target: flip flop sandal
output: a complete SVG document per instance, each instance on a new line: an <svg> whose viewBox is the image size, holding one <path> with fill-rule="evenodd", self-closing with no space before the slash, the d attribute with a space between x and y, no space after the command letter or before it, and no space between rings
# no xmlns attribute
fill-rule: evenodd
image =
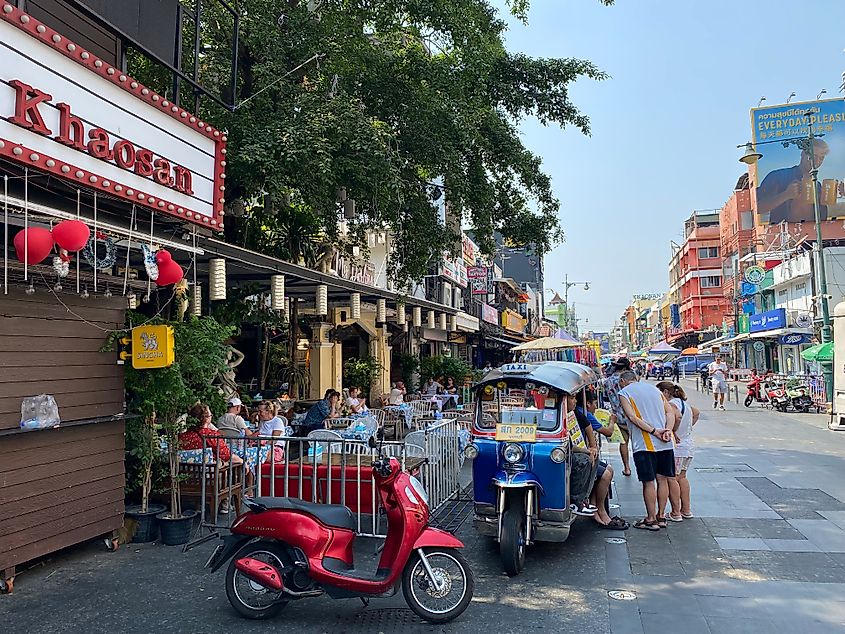
<svg viewBox="0 0 845 634"><path fill-rule="evenodd" d="M627 530L631 527L626 521L621 519L622 518L615 517L607 524L600 524L601 528L611 530Z"/></svg>
<svg viewBox="0 0 845 634"><path fill-rule="evenodd" d="M632 526L637 529L646 530L654 532L659 531L659 527L656 521L652 521L650 522L645 519L641 519Z"/></svg>
<svg viewBox="0 0 845 634"><path fill-rule="evenodd" d="M682 517L685 519L691 519L695 517L692 513L688 513L690 514L682 514Z"/></svg>
<svg viewBox="0 0 845 634"><path fill-rule="evenodd" d="M672 522L677 522L675 523L683 522L683 516L675 517L670 514L666 519L667 519Z"/></svg>
<svg viewBox="0 0 845 634"><path fill-rule="evenodd" d="M659 517L655 520L659 528L667 528L667 522L665 517Z"/></svg>
<svg viewBox="0 0 845 634"><path fill-rule="evenodd" d="M630 475L631 477L631 472L630 470L626 472L626 471L623 470L623 476L629 477Z"/></svg>

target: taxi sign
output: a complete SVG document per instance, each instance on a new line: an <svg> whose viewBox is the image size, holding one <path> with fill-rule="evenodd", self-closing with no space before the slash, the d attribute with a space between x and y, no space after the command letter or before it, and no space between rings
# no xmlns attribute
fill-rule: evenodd
<svg viewBox="0 0 845 634"><path fill-rule="evenodd" d="M502 366L501 371L503 373L508 374L529 373L529 365L525 363L510 363Z"/></svg>
<svg viewBox="0 0 845 634"><path fill-rule="evenodd" d="M156 325L154 326L139 326L132 329L132 366L136 369L151 369L169 367L175 361L175 344L173 327L166 325Z"/></svg>
<svg viewBox="0 0 845 634"><path fill-rule="evenodd" d="M522 442L536 442L536 436L537 426L530 424L523 424L501 423L496 425L496 431L495 440L499 441Z"/></svg>

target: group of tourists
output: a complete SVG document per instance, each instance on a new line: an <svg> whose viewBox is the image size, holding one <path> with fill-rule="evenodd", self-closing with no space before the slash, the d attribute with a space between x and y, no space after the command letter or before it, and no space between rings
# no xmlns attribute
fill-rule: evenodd
<svg viewBox="0 0 845 634"><path fill-rule="evenodd" d="M605 387L611 406L613 419L623 437L620 447L624 476L631 476L628 447L631 446L637 476L642 485L646 516L635 523L634 528L653 531L666 527L668 521L679 522L693 517L687 473L694 454L693 428L699 419L700 410L687 403L686 394L681 386L670 381L661 381L655 385L639 379L627 358L621 358L614 362L611 375L605 379Z"/></svg>

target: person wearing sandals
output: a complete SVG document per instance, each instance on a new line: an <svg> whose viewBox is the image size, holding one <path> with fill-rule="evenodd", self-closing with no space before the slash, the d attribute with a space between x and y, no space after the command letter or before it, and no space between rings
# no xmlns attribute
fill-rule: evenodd
<svg viewBox="0 0 845 634"><path fill-rule="evenodd" d="M621 357L614 362L611 366L611 375L605 379L604 386L612 411L616 418L616 424L622 437L622 441L619 445L619 450L623 465L623 475L627 477L631 475L629 459L628 447L630 436L628 422L622 409L619 397L620 383L620 377L622 373L627 370L631 370L631 365L630 360L626 357Z"/></svg>
<svg viewBox="0 0 845 634"><path fill-rule="evenodd" d="M579 417L576 408L579 398L576 394L567 394L567 412L575 412L577 426L584 440L584 447L575 442L571 443L572 451L571 459L570 494L571 509L574 514L581 516L592 517L598 509L589 503L588 497L593 487L598 466L598 450L596 440L591 426L584 416Z"/></svg>
<svg viewBox="0 0 845 634"><path fill-rule="evenodd" d="M690 497L690 484L687 478L687 471L692 461L695 447L692 431L694 426L698 421L700 414L699 409L687 403L687 396L681 386L666 381L657 386L669 400L670 404L677 410L676 415L680 421L674 432L675 440L675 448L674 453L675 459L676 483L669 486L676 490L670 492L670 501L676 497L676 504L673 504L673 513L668 517L673 521L679 521L693 518Z"/></svg>
<svg viewBox="0 0 845 634"><path fill-rule="evenodd" d="M613 530L627 530L630 526L622 517L609 515L608 496L613 476L613 469L606 461L598 460L596 476L590 499L591 506L597 509L592 518L603 528ZM594 433L610 438L615 428L614 418L606 428L594 415L598 405L598 398L596 392L591 389L585 389L586 411L579 404L576 408L576 417L583 416L591 426Z"/></svg>
<svg viewBox="0 0 845 634"><path fill-rule="evenodd" d="M665 508L669 492L668 479L675 477L674 448L672 432L675 422L675 410L655 386L646 382L639 382L634 372L626 371L620 375L621 389L619 393L623 410L629 422L634 461L638 479L642 484L646 516L634 524L635 528L654 531L666 526L666 520L658 515L659 509Z"/></svg>

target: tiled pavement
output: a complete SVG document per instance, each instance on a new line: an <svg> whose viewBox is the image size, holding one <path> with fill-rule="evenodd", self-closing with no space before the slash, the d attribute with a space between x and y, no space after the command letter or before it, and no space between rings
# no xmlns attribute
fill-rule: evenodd
<svg viewBox="0 0 845 634"><path fill-rule="evenodd" d="M691 473L694 519L672 525L659 533L628 530L626 545L608 545L608 586L635 592L635 602L610 601L611 631L615 634L656 632L664 628L682 629L685 634L749 632L845 632L845 435L826 431L824 416L774 413L730 404L726 412L712 411L708 400L691 389L689 401L702 409L702 418L696 429L698 446ZM622 477L618 453L609 453L617 473L615 480L618 502L626 517L635 518L643 512L640 485L635 479Z"/></svg>

